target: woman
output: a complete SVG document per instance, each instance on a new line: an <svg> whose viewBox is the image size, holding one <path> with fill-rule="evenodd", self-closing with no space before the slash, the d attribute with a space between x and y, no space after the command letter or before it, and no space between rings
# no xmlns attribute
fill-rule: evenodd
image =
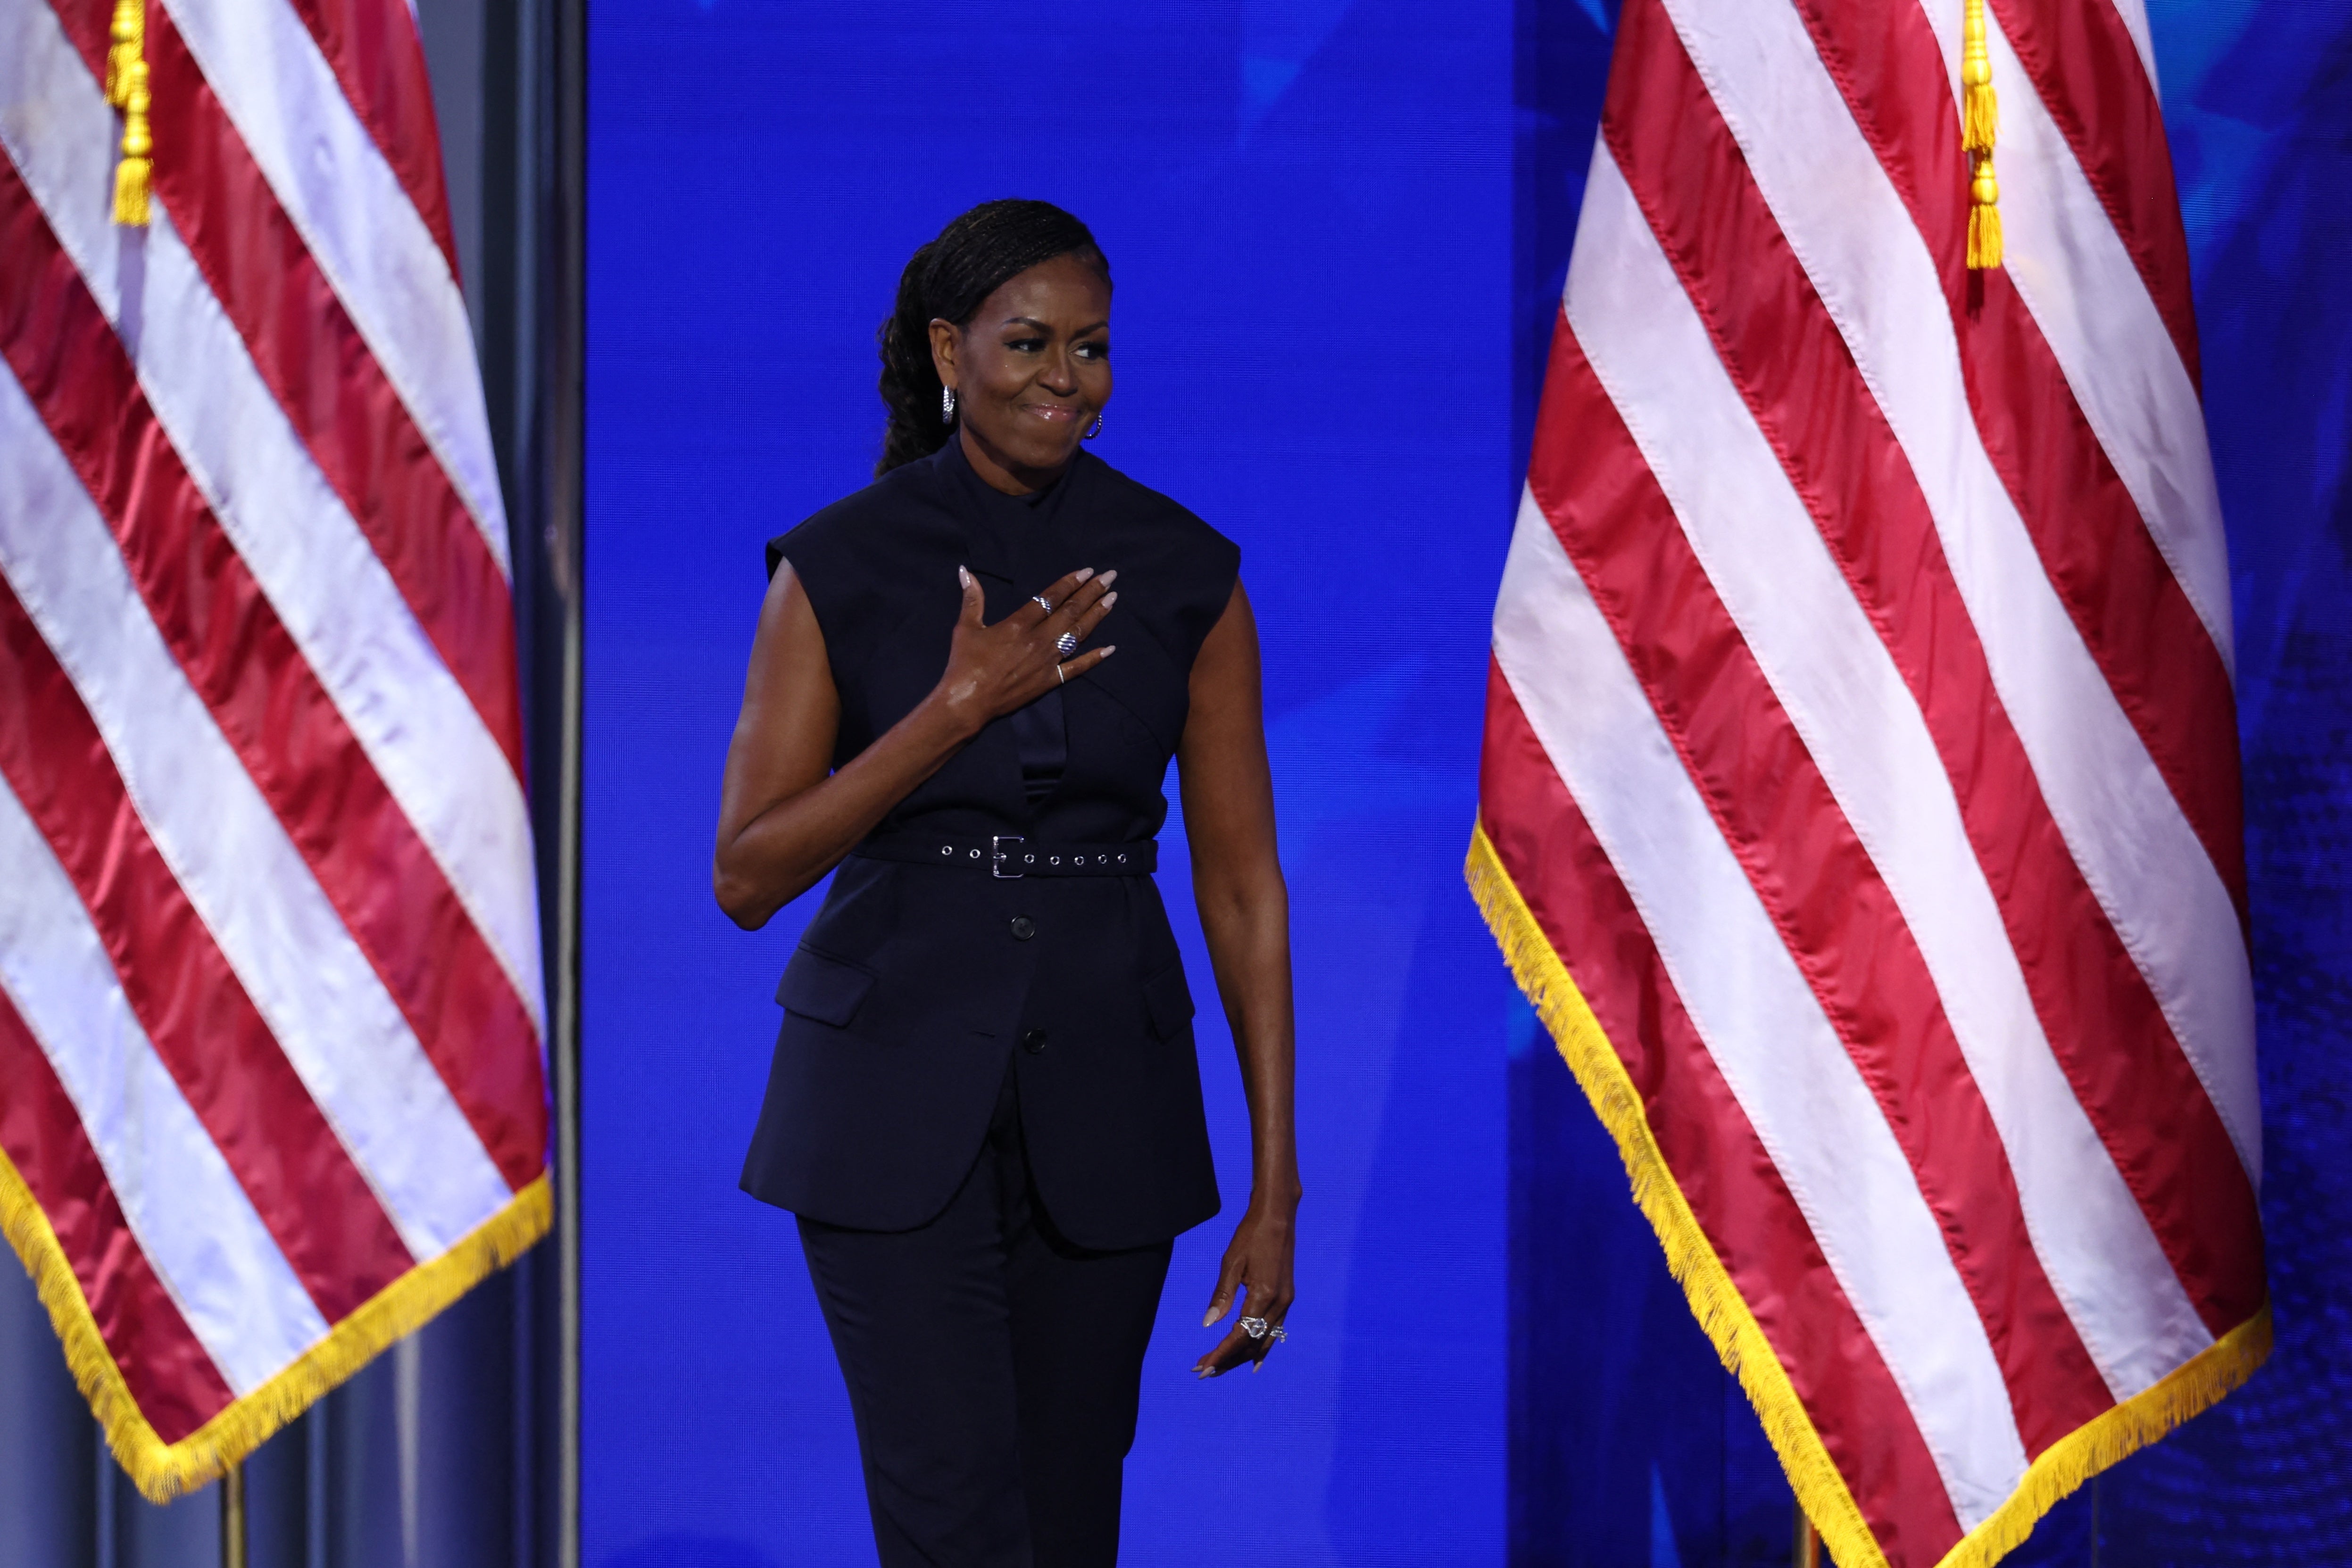
<svg viewBox="0 0 2352 1568"><path fill-rule="evenodd" d="M1217 1211L1185 977L1151 872L1168 759L1178 761L1197 906L1239 1054L1254 1131L1253 1189L1210 1300L1205 1327L1240 1302L1240 1317L1194 1369L1210 1377L1267 1356L1290 1303L1297 1178L1286 894L1276 859L1255 628L1234 546L1192 515L1083 451L1110 397L1108 265L1084 225L1049 204L1004 200L963 214L910 260L880 336L888 427L876 482L771 543L767 591L726 771L713 877L720 906L748 930L834 871L832 888L782 977L783 1021L743 1187L793 1212L849 1392L883 1564L1079 1568L1116 1561L1121 1468L1133 1436L1141 1362L1176 1235Z"/></svg>

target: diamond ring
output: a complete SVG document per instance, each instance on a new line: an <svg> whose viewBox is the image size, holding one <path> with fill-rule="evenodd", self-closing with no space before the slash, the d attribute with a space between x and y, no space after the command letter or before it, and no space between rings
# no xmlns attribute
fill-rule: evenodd
<svg viewBox="0 0 2352 1568"><path fill-rule="evenodd" d="M1066 632L1057 637L1054 645L1060 657L1065 660L1069 659L1077 650L1079 640L1074 632Z"/></svg>

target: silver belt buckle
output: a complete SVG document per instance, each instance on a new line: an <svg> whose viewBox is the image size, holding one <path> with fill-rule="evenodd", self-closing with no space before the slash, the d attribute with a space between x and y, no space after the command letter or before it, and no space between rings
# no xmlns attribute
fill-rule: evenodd
<svg viewBox="0 0 2352 1568"><path fill-rule="evenodd" d="M992 875L998 880L1020 880L1024 873L1018 871L1008 871L1004 869L1012 858L1012 852L1003 847L1007 844L1018 846L1025 841L1024 837L1014 835L995 835L992 837L991 862Z"/></svg>

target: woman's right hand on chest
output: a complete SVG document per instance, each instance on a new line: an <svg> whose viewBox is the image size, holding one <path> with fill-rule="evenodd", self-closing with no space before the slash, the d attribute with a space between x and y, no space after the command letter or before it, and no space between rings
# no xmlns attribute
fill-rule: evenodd
<svg viewBox="0 0 2352 1568"><path fill-rule="evenodd" d="M992 625L983 623L984 599L980 584L968 570L958 567L963 599L948 660L934 697L976 733L989 722L1021 708L1056 685L1082 676L1115 652L1115 645L1076 651L1066 657L1062 648L1078 650L1117 602L1116 570L1096 574L1088 568L1066 576Z"/></svg>
<svg viewBox="0 0 2352 1568"><path fill-rule="evenodd" d="M842 698L832 679L824 636L807 596L788 563L770 585L747 674L743 704L728 753L712 872L717 902L736 923L752 930L824 876L898 804L992 721L1033 701L1057 683L1082 676L1113 651L1108 646L1062 656L1055 641L1068 635L1075 651L1115 603L1114 572L1070 574L1034 600L993 625L983 624L983 597L976 580L961 568L963 600L945 672L933 695L836 770L833 768Z"/></svg>

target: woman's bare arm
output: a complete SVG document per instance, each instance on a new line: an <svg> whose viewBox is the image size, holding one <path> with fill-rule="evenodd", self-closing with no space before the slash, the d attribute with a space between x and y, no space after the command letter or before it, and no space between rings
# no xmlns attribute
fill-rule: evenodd
<svg viewBox="0 0 2352 1568"><path fill-rule="evenodd" d="M766 594L747 674L744 699L726 762L713 866L714 893L720 906L740 927L757 930L780 908L820 880L900 801L992 720L1033 700L1058 680L1054 642L1066 630L1086 638L1116 601L1115 573L1074 572L1046 591L1052 614L1032 602L991 627L982 624L982 592L968 573L962 573L963 604L940 685L912 712L837 772L830 770L840 712L821 628L804 591L788 563L780 566ZM1076 679L1116 650L1107 647L1083 653L1061 666L1067 678Z"/></svg>
<svg viewBox="0 0 2352 1568"><path fill-rule="evenodd" d="M1293 1225L1300 1194L1295 1125L1294 1019L1286 886L1277 859L1272 786L1264 735L1258 642L1247 595L1237 581L1228 608L1202 646L1191 677L1191 707L1178 756L1185 828L1191 845L1196 904L1238 1054L1254 1133L1251 1200L1226 1253L1204 1325L1222 1317L1244 1288L1244 1314L1281 1323L1293 1300ZM1265 1357L1272 1339L1252 1341L1237 1325L1195 1367L1203 1376Z"/></svg>

